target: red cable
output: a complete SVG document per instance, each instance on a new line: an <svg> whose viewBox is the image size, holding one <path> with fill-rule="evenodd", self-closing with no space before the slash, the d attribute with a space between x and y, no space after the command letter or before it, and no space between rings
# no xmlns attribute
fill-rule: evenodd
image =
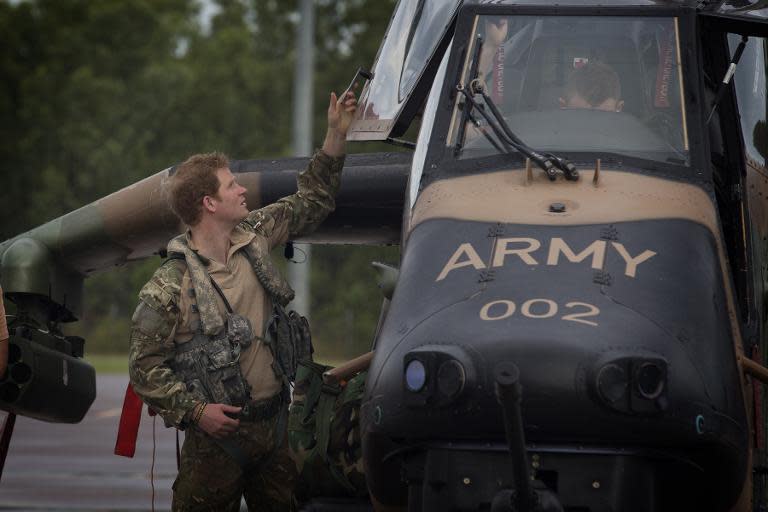
<svg viewBox="0 0 768 512"><path fill-rule="evenodd" d="M155 497L154 474L155 459L156 445L156 421L157 417L153 415L153 420L152 435L153 439L152 458L150 473L150 480L152 492L152 497L151 508L152 512L155 512Z"/></svg>

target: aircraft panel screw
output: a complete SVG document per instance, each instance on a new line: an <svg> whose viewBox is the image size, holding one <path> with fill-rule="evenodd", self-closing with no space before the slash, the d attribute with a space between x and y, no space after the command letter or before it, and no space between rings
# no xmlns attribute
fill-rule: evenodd
<svg viewBox="0 0 768 512"><path fill-rule="evenodd" d="M549 211L553 213L563 213L567 210L565 204L557 202L558 203L552 203L549 207Z"/></svg>
<svg viewBox="0 0 768 512"><path fill-rule="evenodd" d="M704 419L703 415L697 415L696 419L695 420L695 424L696 430L698 434L703 434L704 432Z"/></svg>
<svg viewBox="0 0 768 512"><path fill-rule="evenodd" d="M598 481L593 481L592 486L595 489L599 489L601 487L601 483Z"/></svg>
<svg viewBox="0 0 768 512"><path fill-rule="evenodd" d="M464 485L470 485L471 483L471 479L468 477L464 477L462 481Z"/></svg>

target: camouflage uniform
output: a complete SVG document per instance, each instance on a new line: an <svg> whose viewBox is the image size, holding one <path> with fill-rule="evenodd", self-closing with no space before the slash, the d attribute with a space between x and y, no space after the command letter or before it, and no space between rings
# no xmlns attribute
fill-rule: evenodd
<svg viewBox="0 0 768 512"><path fill-rule="evenodd" d="M360 406L363 396L367 372L363 372L344 384L324 384L322 374L332 368L309 361L300 361L295 384L288 425L290 448L299 473L299 479L295 492L299 501L307 501L313 496L324 496L354 498L367 498L368 494L363 466L359 423L360 419Z"/></svg>
<svg viewBox="0 0 768 512"><path fill-rule="evenodd" d="M197 254L201 265L187 265L184 261L172 260L162 265L140 292L138 305L132 319L129 365L131 383L142 400L159 413L167 425L187 430L182 455L179 475L174 485L173 510L236 510L243 492L251 510L288 510L296 470L288 455L286 435L278 436L276 430L278 414L268 419L251 422L242 420L237 434L230 437L255 464L258 470L243 472L238 464L211 438L191 423L192 413L199 400L171 369L176 347L189 340L198 328L208 335L222 331L224 310L223 301L212 290L192 288L190 272L203 267L221 287L235 311L249 317L257 338L240 356L241 371L251 386L251 399L258 400L274 397L283 387L271 368L273 360L268 348L261 341L271 308L271 299L286 304L293 296L293 292L274 266L269 256L270 249L290 239L313 231L335 207L334 199L339 187L344 157L333 158L320 151L314 155L308 167L298 178L298 192L253 212L232 231L232 246L226 268L198 254L188 234L173 240L169 246L169 252L185 245ZM273 446L279 436L284 440L276 451ZM247 290L241 290L243 283L250 283ZM245 258L244 251L250 251L250 258Z"/></svg>

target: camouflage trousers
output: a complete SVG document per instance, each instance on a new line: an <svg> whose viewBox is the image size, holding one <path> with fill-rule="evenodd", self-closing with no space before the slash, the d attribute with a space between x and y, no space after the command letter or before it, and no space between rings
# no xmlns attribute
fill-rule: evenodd
<svg viewBox="0 0 768 512"><path fill-rule="evenodd" d="M229 455L209 436L197 428L187 429L182 450L179 473L173 485L173 498L172 511L177 512L229 511L238 512L243 495L250 512L287 512L293 510L293 489L296 478L296 466L289 454L287 433L283 431L281 447L273 451L279 414L270 419L252 422L241 421L238 431L227 438L236 443L247 457L254 462L253 468L244 473L239 464Z"/></svg>

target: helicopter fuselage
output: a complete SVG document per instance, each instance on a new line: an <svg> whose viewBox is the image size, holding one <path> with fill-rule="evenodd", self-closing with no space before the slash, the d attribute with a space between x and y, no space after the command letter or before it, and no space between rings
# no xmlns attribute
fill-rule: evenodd
<svg viewBox="0 0 768 512"><path fill-rule="evenodd" d="M706 123L712 87L703 85L704 74L719 71L728 52L726 34L699 53L689 44L699 39L694 10L670 7L651 11L607 8L596 14L577 7L475 5L459 9L454 35L437 73L425 107L406 200L401 266L395 291L377 335L361 417L366 470L372 495L379 505L412 510L490 510L514 484L514 454L507 445L509 426L496 380L501 366L519 368L520 406L531 478L556 496L562 510L750 510L752 396L741 370L750 292L736 265L744 265L751 216L764 218L763 207L749 208L723 191L748 173L742 148L717 130L734 119L734 103L720 107L714 125ZM620 80L623 111L605 112L553 104L574 87L570 82L590 61L613 69ZM564 173L552 180L526 151L525 142L537 153L567 159L578 169L578 181ZM481 47L501 25L508 29L495 52L497 64L483 76ZM462 90L480 80L500 94L470 100ZM765 168L757 185L765 189ZM699 58L709 63L700 72Z"/></svg>

